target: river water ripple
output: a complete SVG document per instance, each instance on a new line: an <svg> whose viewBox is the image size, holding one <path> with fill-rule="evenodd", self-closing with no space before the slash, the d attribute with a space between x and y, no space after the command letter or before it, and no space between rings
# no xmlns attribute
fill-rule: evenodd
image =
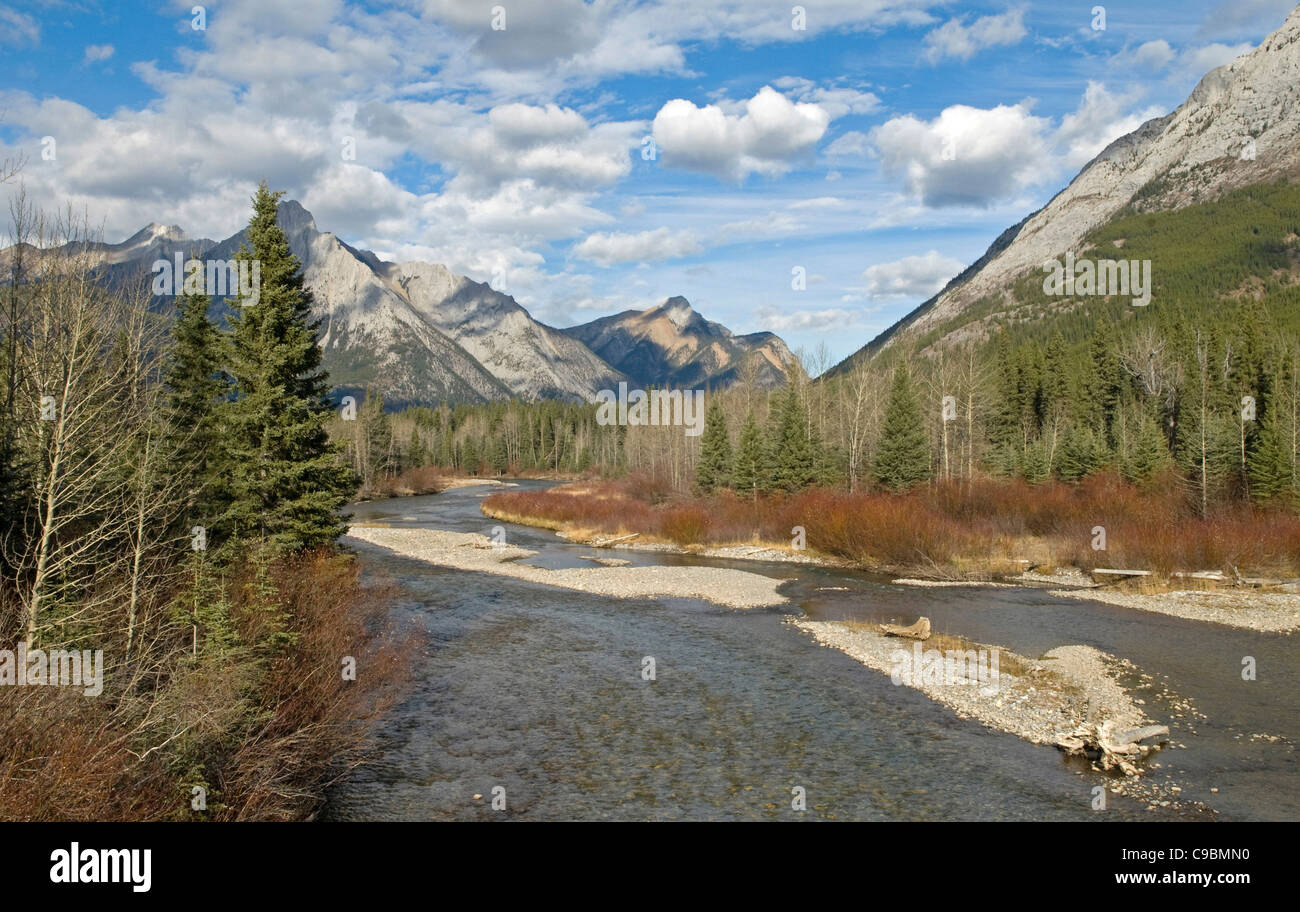
<svg viewBox="0 0 1300 912"><path fill-rule="evenodd" d="M380 731L380 756L332 791L324 817L343 820L605 819L609 820L746 819L937 820L1300 819L1299 666L1295 637L1248 632L1088 602L1057 599L1034 589L915 589L856 572L621 550L615 553L640 565L688 563L729 566L786 579L787 606L740 612L689 599L612 599L490 575L443 569L365 545L362 551L374 573L391 577L403 590L395 610L421 633L424 647L413 690ZM1092 811L1092 789L1106 779L1050 747L1032 745L964 719L782 623L800 610L815 619L909 620L928 614L936 631L957 633L1034 657L1058 645L1081 642L1129 659L1209 718L1172 722L1173 741L1187 746L1158 753L1150 777L1168 777L1217 814L1159 808L1112 794L1104 811ZM356 520L489 534L495 524L477 509L492 488L469 486L438 495L356 505ZM540 552L528 562L551 567L595 567L584 557L614 554L564 542L547 531L506 524L508 542ZM1154 719L1169 720L1171 708L1157 688L1138 692ZM1242 656L1256 657L1258 681L1240 680ZM642 680L643 658L654 657L656 680ZM504 788L505 811L491 808L496 787ZM806 795L806 812L791 808L797 788Z"/></svg>

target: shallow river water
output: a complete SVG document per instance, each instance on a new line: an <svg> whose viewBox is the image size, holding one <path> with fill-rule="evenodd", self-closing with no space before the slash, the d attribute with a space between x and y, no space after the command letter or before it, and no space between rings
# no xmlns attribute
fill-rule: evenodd
<svg viewBox="0 0 1300 912"><path fill-rule="evenodd" d="M724 565L784 579L785 606L741 612L690 599L612 599L490 575L441 568L361 545L372 572L398 582L403 593L394 610L421 633L422 655L411 692L381 729L379 757L333 790L324 816L341 820L556 819L792 819L931 820L1300 819L1300 641L1294 636L1256 633L1014 588L917 589L859 572L624 550L600 551L562 541L547 531L505 524L508 543L540 552L527 562L549 567L594 567L586 557L616 555L638 564ZM1035 657L1056 646L1082 642L1127 659L1156 678L1157 686L1135 691L1155 720L1171 723L1174 747L1157 754L1149 778L1179 785L1184 806L1148 810L1145 802L1111 794L1104 811L1092 810L1093 788L1106 778L1055 750L986 728L816 642L782 621L801 612L815 619L911 620L927 614L935 628ZM497 523L479 513L479 501L496 488L478 486L352 507L356 520L488 534ZM1175 719L1169 691L1206 716ZM1241 680L1242 657L1254 656L1258 680ZM643 658L654 657L655 681L642 680ZM504 788L505 810L491 807L496 788ZM806 796L806 812L792 809L797 790Z"/></svg>

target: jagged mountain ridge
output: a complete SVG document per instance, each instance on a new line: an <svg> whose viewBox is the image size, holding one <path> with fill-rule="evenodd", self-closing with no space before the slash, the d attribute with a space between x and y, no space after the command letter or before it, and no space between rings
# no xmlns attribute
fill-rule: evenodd
<svg viewBox="0 0 1300 912"><path fill-rule="evenodd" d="M376 276L374 266L378 259L348 246L331 233L319 231L311 214L295 201L283 201L276 216L294 253L302 261L305 281L314 296L314 314L321 322L321 341L325 365L336 388L344 393L374 387L393 403L448 401L480 402L509 396L513 392ZM247 228L221 241L186 237L184 232L152 224L119 245L103 245L106 282L127 283L149 274L153 261L175 257L229 260L247 240ZM229 311L225 299L217 298L212 312L218 320Z"/></svg>
<svg viewBox="0 0 1300 912"><path fill-rule="evenodd" d="M784 384L786 370L795 358L783 341L769 331L737 336L723 325L706 320L682 296L675 296L645 311L629 310L561 331L582 343L643 387L660 386L691 388L724 386L743 378L748 370L759 387L770 388Z"/></svg>
<svg viewBox="0 0 1300 912"><path fill-rule="evenodd" d="M935 344L970 338L975 329L962 325L962 313L977 301L1001 295L1009 306L1009 289L1015 280L1069 251L1080 252L1077 246L1084 237L1129 207L1142 211L1166 211L1213 199L1237 188L1278 179L1300 180L1300 10L1292 10L1285 23L1249 53L1203 77L1188 99L1170 114L1149 121L1108 145L1061 191L1042 208L1002 233L982 256L940 291L830 371L838 373L887 349L941 327L952 327Z"/></svg>
<svg viewBox="0 0 1300 912"><path fill-rule="evenodd" d="M736 337L725 327L702 319L682 298L675 298L692 317L659 353L648 340L639 349L641 371L634 377L612 365L583 341L582 326L559 330L536 320L512 297L436 264L418 262L390 263L318 229L312 214L294 200L282 201L276 218L303 267L305 283L313 294L326 367L337 390L351 392L373 386L392 404L487 401L501 398L591 400L598 391L628 380L645 386L725 386L739 377L737 354L759 351L759 380L769 386L781 381L784 374L773 366L792 358L783 342L769 332ZM94 245L105 283L127 285L148 277L154 261L173 258L231 259L247 237L246 228L222 241L188 237L180 227L151 223L121 243ZM225 299L217 298L213 314L219 318L229 311ZM656 313L659 307L646 312L630 311L609 320ZM658 314L643 321L653 326Z"/></svg>

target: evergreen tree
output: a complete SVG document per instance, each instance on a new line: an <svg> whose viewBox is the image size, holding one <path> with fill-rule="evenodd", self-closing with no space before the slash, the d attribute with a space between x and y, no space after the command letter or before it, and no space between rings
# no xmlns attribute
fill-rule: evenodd
<svg viewBox="0 0 1300 912"><path fill-rule="evenodd" d="M908 371L903 368L896 368L894 374L893 382L883 421L873 472L877 483L893 492L900 492L931 478L931 469L929 444L921 411Z"/></svg>
<svg viewBox="0 0 1300 912"><path fill-rule="evenodd" d="M1043 438L1036 438L1025 449L1022 461L1022 469L1023 477L1032 484L1039 484L1045 481L1050 474L1049 460L1047 446Z"/></svg>
<svg viewBox="0 0 1300 912"><path fill-rule="evenodd" d="M220 467L221 431L218 422L219 409L229 391L229 380L220 369L225 353L222 335L209 318L210 299L205 295L187 293L178 298L172 345L168 355L164 376L168 390L167 404L171 457L170 474L186 480L184 509L191 515L181 517L183 521L204 524L212 522L217 479L214 471Z"/></svg>
<svg viewBox="0 0 1300 912"><path fill-rule="evenodd" d="M478 474L480 465L479 449L473 437L467 437L464 443L461 454L461 466L462 470L469 474Z"/></svg>
<svg viewBox="0 0 1300 912"><path fill-rule="evenodd" d="M498 475L503 475L509 470L509 462L505 438L503 434L499 433L493 436L490 446L490 461L493 471Z"/></svg>
<svg viewBox="0 0 1300 912"><path fill-rule="evenodd" d="M177 621L190 627L191 652L193 657L219 659L234 650L240 643L231 618L231 607L225 590L208 553L204 551L192 551L186 560L185 582L173 607L177 614Z"/></svg>
<svg viewBox="0 0 1300 912"><path fill-rule="evenodd" d="M276 218L280 193L272 193L263 182L254 198L254 213L247 232L251 250L242 246L235 259L260 263L261 287L257 300L235 299L230 367L236 397L224 408L225 468L229 478L227 507L221 521L222 532L238 538L266 538L278 548L290 550L333 542L347 526L339 510L357 490L357 480L328 439L325 426L331 415L326 372L321 369L321 351L317 342L318 322L311 321L312 294L304 287L300 264Z"/></svg>
<svg viewBox="0 0 1300 912"><path fill-rule="evenodd" d="M418 428L413 426L404 461L405 468L421 468L429 463L429 454Z"/></svg>
<svg viewBox="0 0 1300 912"><path fill-rule="evenodd" d="M815 461L807 433L807 417L794 383L789 383L780 395L770 420L771 461L772 468L771 483L775 489L790 492L797 491L811 484L815 475Z"/></svg>
<svg viewBox="0 0 1300 912"><path fill-rule="evenodd" d="M1150 408L1140 408L1135 422L1137 427L1128 436L1128 444L1121 460L1121 472L1130 482L1143 483L1155 477L1169 462L1169 452L1161 429Z"/></svg>
<svg viewBox="0 0 1300 912"><path fill-rule="evenodd" d="M1064 439L1058 464L1058 474L1061 479L1067 481L1076 481L1101 469L1106 465L1109 455L1099 432L1084 423L1071 427Z"/></svg>
<svg viewBox="0 0 1300 912"><path fill-rule="evenodd" d="M766 464L761 432L752 411L747 414L739 437L732 474L732 481L737 491L755 498L759 492L767 490L766 471Z"/></svg>
<svg viewBox="0 0 1300 912"><path fill-rule="evenodd" d="M368 481L396 473L398 467L393 443L391 421L386 411L382 393L368 388L357 421L357 430L362 436L362 445L365 449L365 458L363 462L363 472L368 474Z"/></svg>
<svg viewBox="0 0 1300 912"><path fill-rule="evenodd" d="M1108 446L1115 448L1117 437L1116 429L1118 408L1124 385L1124 373L1119 354L1119 345L1113 322L1103 312L1097 320L1091 343L1089 371L1086 386L1087 399L1084 407L1084 411L1093 427L1103 433Z"/></svg>
<svg viewBox="0 0 1300 912"><path fill-rule="evenodd" d="M441 437L441 442L438 461L439 466L451 469L456 466L456 457L453 432L449 425L444 431Z"/></svg>
<svg viewBox="0 0 1300 912"><path fill-rule="evenodd" d="M1249 489L1251 498L1259 502L1291 498L1291 469L1283 448L1274 412L1269 412L1264 417L1255 436L1254 443L1248 455L1248 465Z"/></svg>
<svg viewBox="0 0 1300 912"><path fill-rule="evenodd" d="M720 399L715 396L710 403L701 442L700 454L696 472L696 486L702 492L711 493L721 488L728 487L731 483L733 457L726 418Z"/></svg>

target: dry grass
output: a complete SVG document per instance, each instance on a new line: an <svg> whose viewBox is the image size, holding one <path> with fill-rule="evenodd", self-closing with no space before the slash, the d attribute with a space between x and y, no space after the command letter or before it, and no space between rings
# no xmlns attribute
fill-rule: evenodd
<svg viewBox="0 0 1300 912"><path fill-rule="evenodd" d="M1000 647L994 647L979 643L960 635L934 632L921 644L925 650L934 649L945 653L958 651L962 652L997 649L999 670L1016 676L1024 676L1030 673L1033 666L1022 661L1022 657ZM856 632L882 635L878 624L858 621L845 621L843 625ZM903 637L896 637L897 641L903 649L910 650L915 640Z"/></svg>

